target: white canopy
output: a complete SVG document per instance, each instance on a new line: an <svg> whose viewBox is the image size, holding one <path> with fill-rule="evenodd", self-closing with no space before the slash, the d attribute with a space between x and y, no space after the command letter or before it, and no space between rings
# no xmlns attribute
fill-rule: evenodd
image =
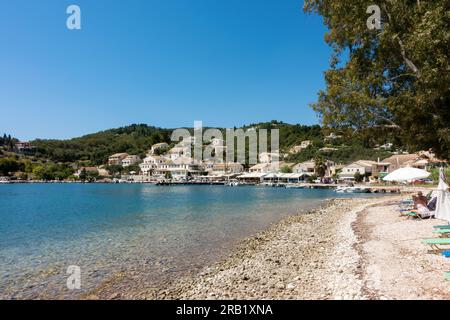
<svg viewBox="0 0 450 320"><path fill-rule="evenodd" d="M430 177L430 173L424 170L410 167L404 167L406 168L401 168L394 171L390 173L383 178L383 180L388 181L392 181L401 182L410 181L416 179L422 179Z"/></svg>
<svg viewBox="0 0 450 320"><path fill-rule="evenodd" d="M435 215L435 218L445 220L450 222L450 196L449 187L445 180L445 176L443 168L440 168L439 183L437 189L437 199Z"/></svg>
<svg viewBox="0 0 450 320"><path fill-rule="evenodd" d="M256 172L252 173L245 173L237 177L237 178L241 179L254 178L260 178L266 175L268 173L261 173Z"/></svg>

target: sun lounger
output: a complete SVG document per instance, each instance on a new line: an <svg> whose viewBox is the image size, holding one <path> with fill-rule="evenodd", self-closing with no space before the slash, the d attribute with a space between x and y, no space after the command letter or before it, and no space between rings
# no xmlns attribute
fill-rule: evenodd
<svg viewBox="0 0 450 320"><path fill-rule="evenodd" d="M450 251L445 251L441 253L443 254L442 255L446 257L446 258L450 258Z"/></svg>
<svg viewBox="0 0 450 320"><path fill-rule="evenodd" d="M433 218L435 214L435 212L433 211L425 211L421 212L410 211L410 212L400 214L409 218L416 218L422 220L422 219Z"/></svg>
<svg viewBox="0 0 450 320"><path fill-rule="evenodd" d="M446 238L450 237L450 229L437 229L439 230L435 230L432 232L439 235L439 237Z"/></svg>
<svg viewBox="0 0 450 320"><path fill-rule="evenodd" d="M440 252L449 250L449 248L443 248L440 246L450 246L450 238L431 238L429 239L423 239L422 242L429 245L433 251L437 251Z"/></svg>
<svg viewBox="0 0 450 320"><path fill-rule="evenodd" d="M439 225L433 227L436 229L450 229L450 224L448 225Z"/></svg>
<svg viewBox="0 0 450 320"><path fill-rule="evenodd" d="M442 235L446 235L450 234L450 229L439 229L434 231L433 232L433 233Z"/></svg>
<svg viewBox="0 0 450 320"><path fill-rule="evenodd" d="M447 272L443 275L445 275L446 280L450 280L450 272Z"/></svg>
<svg viewBox="0 0 450 320"><path fill-rule="evenodd" d="M409 218L416 218L421 220L423 218L420 216L421 215L415 212L406 212L408 213L404 213L403 215L408 217Z"/></svg>

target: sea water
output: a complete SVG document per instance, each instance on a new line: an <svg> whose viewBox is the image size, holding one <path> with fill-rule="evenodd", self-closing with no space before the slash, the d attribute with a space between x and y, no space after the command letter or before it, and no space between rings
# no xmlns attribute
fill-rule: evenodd
<svg viewBox="0 0 450 320"><path fill-rule="evenodd" d="M326 199L352 195L340 195L331 190L293 189L247 186L238 187L218 186L158 186L143 184L9 184L0 186L0 298L76 298L93 290L103 282L118 274L131 276L148 285L198 269L224 256L239 241L252 235L284 217L317 207ZM70 290L67 286L68 266L79 266L81 277L81 286L79 290Z"/></svg>

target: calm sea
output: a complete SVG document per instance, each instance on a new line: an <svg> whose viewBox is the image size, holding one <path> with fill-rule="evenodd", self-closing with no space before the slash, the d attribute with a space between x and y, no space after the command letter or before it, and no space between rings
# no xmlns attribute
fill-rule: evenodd
<svg viewBox="0 0 450 320"><path fill-rule="evenodd" d="M0 186L0 298L74 298L95 288L104 281L118 273L145 274L145 281L157 283L161 279L197 269L222 257L240 240L251 235L286 216L319 206L323 200L341 196L330 190L308 190L262 187L192 186L171 186L164 187L139 184L11 184ZM69 290L66 285L67 267L73 265L81 268L81 290Z"/></svg>

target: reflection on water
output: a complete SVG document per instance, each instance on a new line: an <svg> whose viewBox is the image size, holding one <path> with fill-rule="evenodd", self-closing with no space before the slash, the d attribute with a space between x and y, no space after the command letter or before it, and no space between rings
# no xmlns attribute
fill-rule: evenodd
<svg viewBox="0 0 450 320"><path fill-rule="evenodd" d="M250 235L285 216L315 207L324 199L339 196L331 190L309 190L254 187L196 186L157 187L151 185L93 184L38 184L16 185L0 185L0 298L47 297L70 298L94 288L104 280L118 272L132 273L133 270L145 274L145 281L149 282L199 267L220 257L238 240ZM66 268L70 265L80 266L82 271L82 291L69 291L66 287Z"/></svg>

